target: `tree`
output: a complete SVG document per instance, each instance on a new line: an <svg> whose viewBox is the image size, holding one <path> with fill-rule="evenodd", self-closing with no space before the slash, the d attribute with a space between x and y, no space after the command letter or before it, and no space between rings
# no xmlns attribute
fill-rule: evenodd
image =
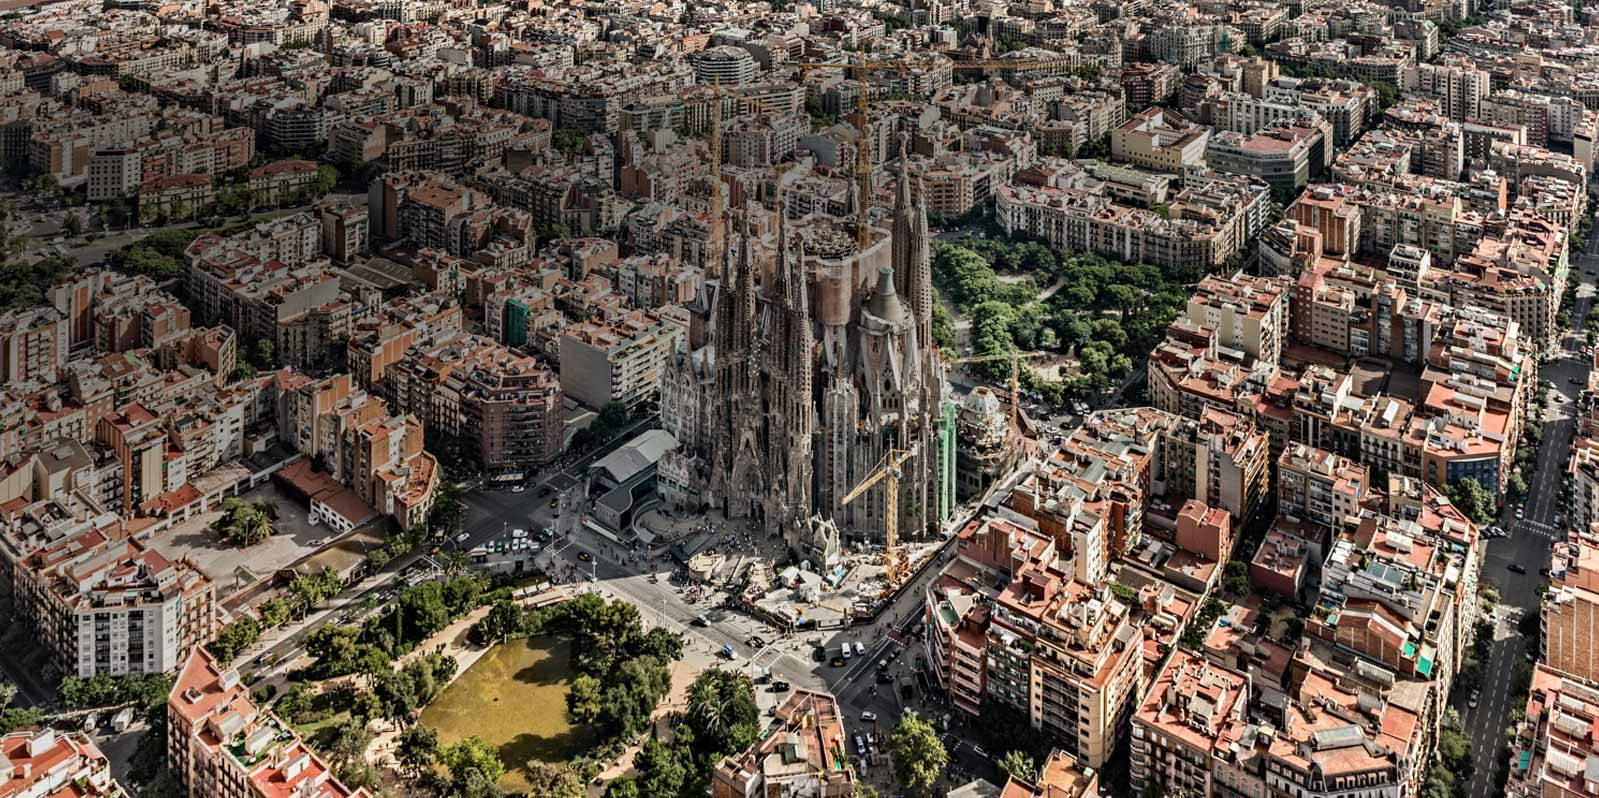
<svg viewBox="0 0 1599 798"><path fill-rule="evenodd" d="M324 752L336 768L342 768L361 761L370 739L363 723L352 717L333 724L327 731L327 742Z"/></svg>
<svg viewBox="0 0 1599 798"><path fill-rule="evenodd" d="M504 639L520 632L523 613L519 606L507 599L495 603L489 612L473 626L469 633L471 640L478 645L487 645Z"/></svg>
<svg viewBox="0 0 1599 798"><path fill-rule="evenodd" d="M645 742L633 761L638 772L637 780L637 794L651 798L658 796L677 796L685 794L684 787L690 776L687 752L664 744L652 737Z"/></svg>
<svg viewBox="0 0 1599 798"><path fill-rule="evenodd" d="M1465 515L1474 522L1480 525L1491 523L1494 517L1494 498L1476 478L1466 477L1450 483L1444 490L1446 497Z"/></svg>
<svg viewBox="0 0 1599 798"><path fill-rule="evenodd" d="M571 766L563 764L549 764L536 760L526 763L527 776L529 784L526 798L584 798L588 793L583 779Z"/></svg>
<svg viewBox="0 0 1599 798"><path fill-rule="evenodd" d="M398 726L404 726L422 703L418 695L417 681L407 671L395 672L391 671L379 674L371 684L371 694L377 697L381 716L393 722Z"/></svg>
<svg viewBox="0 0 1599 798"><path fill-rule="evenodd" d="M436 731L432 728L420 725L412 725L404 730L399 736L396 753L397 760L415 777L437 761L439 753L439 741Z"/></svg>
<svg viewBox="0 0 1599 798"><path fill-rule="evenodd" d="M584 146L587 137L581 131L571 128L557 128L552 135L552 145L564 154L571 155Z"/></svg>
<svg viewBox="0 0 1599 798"><path fill-rule="evenodd" d="M309 688L303 684L297 684L291 688L279 698L275 706L277 714L293 723L299 723L306 722L302 719L312 710L312 702Z"/></svg>
<svg viewBox="0 0 1599 798"><path fill-rule="evenodd" d="M921 718L913 711L907 711L889 735L889 749L893 752L896 775L900 783L915 792L926 793L937 779L948 762L948 755L933 726Z"/></svg>
<svg viewBox="0 0 1599 798"><path fill-rule="evenodd" d="M1236 596L1243 597L1248 595L1251 591L1251 584L1248 574L1248 565L1240 560L1231 560L1226 565L1224 581L1226 590Z"/></svg>
<svg viewBox="0 0 1599 798"><path fill-rule="evenodd" d="M637 782L631 779L619 778L608 782L602 798L640 798L640 792Z"/></svg>
<svg viewBox="0 0 1599 798"><path fill-rule="evenodd" d="M475 773L491 784L497 783L504 774L505 767L494 747L477 736L470 736L440 750L439 759L450 775L453 784L459 787L467 784L470 776Z"/></svg>
<svg viewBox="0 0 1599 798"><path fill-rule="evenodd" d="M598 679L586 674L576 676L569 688L566 699L568 714L573 723L586 724L594 722L599 716L602 706L602 688Z"/></svg>
<svg viewBox="0 0 1599 798"><path fill-rule="evenodd" d="M271 629L280 626L288 620L290 611L287 602L281 598L275 597L263 602L257 609L263 627Z"/></svg>
<svg viewBox="0 0 1599 798"><path fill-rule="evenodd" d="M270 340L264 338L258 340L254 352L254 363L260 368L269 370L276 367L274 343Z"/></svg>
<svg viewBox="0 0 1599 798"><path fill-rule="evenodd" d="M9 683L0 683L0 709L8 707L14 699L18 689L16 685Z"/></svg>
<svg viewBox="0 0 1599 798"><path fill-rule="evenodd" d="M751 744L759 730L759 712L750 678L743 673L717 669L701 672L689 688L685 718L688 725L694 730L698 753L705 759L718 759L722 756L743 750Z"/></svg>
<svg viewBox="0 0 1599 798"><path fill-rule="evenodd" d="M75 213L68 213L63 222L63 228L68 236L75 237L82 233L83 226L81 218Z"/></svg>
<svg viewBox="0 0 1599 798"><path fill-rule="evenodd" d="M1031 755L1021 750L1012 750L1001 759L998 766L1005 775L1028 782L1036 781L1036 767Z"/></svg>

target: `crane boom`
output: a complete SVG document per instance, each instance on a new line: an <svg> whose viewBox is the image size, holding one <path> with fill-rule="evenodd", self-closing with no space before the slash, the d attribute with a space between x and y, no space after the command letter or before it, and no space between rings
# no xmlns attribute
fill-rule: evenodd
<svg viewBox="0 0 1599 798"><path fill-rule="evenodd" d="M1012 352L999 354L966 357L947 361L951 364L990 362L1002 360L1010 360L1011 368L1009 384L1011 395L1010 419L1012 429L1019 432L1019 407L1020 403L1019 388L1019 369L1021 360L1040 356L1047 353L1037 352L1026 353L1022 352Z"/></svg>
<svg viewBox="0 0 1599 798"><path fill-rule="evenodd" d="M884 519L886 569L885 579L890 590L896 587L903 576L904 564L897 537L899 469L913 454L909 450L890 449L871 474L861 480L841 501L841 505L849 503L880 482L885 482Z"/></svg>

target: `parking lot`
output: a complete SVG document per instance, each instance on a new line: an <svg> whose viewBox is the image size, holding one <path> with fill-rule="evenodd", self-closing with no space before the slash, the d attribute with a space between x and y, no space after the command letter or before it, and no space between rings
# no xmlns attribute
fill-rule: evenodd
<svg viewBox="0 0 1599 798"><path fill-rule="evenodd" d="M209 527L221 515L220 508L195 516L156 537L154 543L163 553L172 558L188 557L216 584L218 601L223 602L234 593L317 550L334 533L329 527L307 524L307 508L297 504L270 482L261 485L239 497L246 502L268 501L277 509L277 519L273 524L275 534L266 541L246 549L223 541ZM242 568L254 577L247 577Z"/></svg>

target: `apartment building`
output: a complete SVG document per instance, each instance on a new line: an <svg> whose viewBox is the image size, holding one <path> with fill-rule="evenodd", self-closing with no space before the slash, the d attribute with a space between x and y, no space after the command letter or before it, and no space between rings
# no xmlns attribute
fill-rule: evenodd
<svg viewBox="0 0 1599 798"><path fill-rule="evenodd" d="M1474 525L1432 487L1417 484L1391 492L1386 506L1362 511L1357 528L1335 536L1324 561L1320 596L1307 624L1306 635L1425 686L1426 698L1416 708L1436 717L1456 673L1465 661L1477 614L1478 532Z"/></svg>
<svg viewBox="0 0 1599 798"><path fill-rule="evenodd" d="M1040 764L1035 775L1011 774L998 794L1003 798L1097 798L1101 795L1098 771L1090 768L1082 768L1064 751L1054 750L1046 760Z"/></svg>
<svg viewBox="0 0 1599 798"><path fill-rule="evenodd" d="M158 417L142 404L134 403L122 406L100 418L96 430L96 440L111 449L120 464L123 489L116 508L122 515L131 515L147 501L154 499L166 491L167 475L166 463L167 437Z"/></svg>
<svg viewBox="0 0 1599 798"><path fill-rule="evenodd" d="M1134 792L1208 797L1227 794L1212 764L1215 755L1243 741L1248 726L1246 712L1250 698L1250 680L1247 675L1206 661L1199 655L1180 648L1172 652L1164 667L1145 691L1142 704L1132 716L1130 738L1130 782Z"/></svg>
<svg viewBox="0 0 1599 798"><path fill-rule="evenodd" d="M773 725L745 751L724 757L712 773L712 798L747 798L754 795L802 795L808 798L850 798L856 789L854 773L847 754L852 748L837 699L829 693L801 688L790 692L783 701L772 709Z"/></svg>
<svg viewBox="0 0 1599 798"><path fill-rule="evenodd" d="M403 360L391 366L383 387L395 410L416 415L428 429L461 439L488 469L524 468L546 463L558 456L564 442L564 391L555 373L536 358L517 353L492 340L479 336L461 334L445 338L431 345L413 348Z"/></svg>
<svg viewBox="0 0 1599 798"><path fill-rule="evenodd" d="M1599 532L1591 526L1579 526L1553 545L1550 569L1550 586L1541 605L1542 652L1539 660L1548 668L1593 683L1599 683L1599 637L1596 630L1599 619Z"/></svg>
<svg viewBox="0 0 1599 798"><path fill-rule="evenodd" d="M110 538L95 530L59 542L26 558L13 571L13 586L20 612L65 673L81 678L134 673L157 673L175 670L192 651L213 639L217 628L213 583L188 560L172 561L137 541Z"/></svg>
<svg viewBox="0 0 1599 798"><path fill-rule="evenodd" d="M1055 567L1066 544L1046 528L1004 518L973 519L958 535L956 555L923 595L923 614L929 629L924 644L933 675L949 691L954 707L975 716L985 701L1001 702L1026 716L1034 728L1049 736L1075 763L1092 768L1101 767L1119 741L1138 691L1143 664L1131 607L1121 602L1103 581L1097 586L1072 578L1070 571Z"/></svg>
<svg viewBox="0 0 1599 798"><path fill-rule="evenodd" d="M81 732L62 732L47 727L40 729L14 731L0 737L0 760L5 776L0 782L0 794L22 798L37 798L70 794L84 798L126 798L128 792L112 777L109 759L89 736Z"/></svg>
<svg viewBox="0 0 1599 798"><path fill-rule="evenodd" d="M1119 743L1140 688L1142 661L1139 629L1130 621L1130 610L1104 583L1093 585L1073 579L1053 565L1053 553L1035 549L1013 569L1011 581L994 600L989 621L985 695L1025 714L1033 727L1050 736L1060 748L1088 767L1102 768Z"/></svg>
<svg viewBox="0 0 1599 798"><path fill-rule="evenodd" d="M1587 764L1599 757L1599 742L1591 731L1599 720L1599 691L1589 682L1540 663L1534 665L1528 698L1520 722L1510 743L1513 760L1505 793L1512 798L1575 798L1599 794L1599 779L1592 776Z"/></svg>
<svg viewBox="0 0 1599 798"><path fill-rule="evenodd" d="M1236 354L1234 358L1244 363L1259 362L1277 364L1288 337L1288 296L1286 282L1266 277L1253 277L1239 272L1229 276L1210 275L1203 278L1189 299L1183 316L1189 321L1214 332L1217 346Z"/></svg>
<svg viewBox="0 0 1599 798"><path fill-rule="evenodd" d="M1115 160L1130 162L1140 167L1171 173L1181 173L1184 167L1202 164L1210 137L1209 129L1192 122L1177 112L1155 106L1132 116L1111 132L1111 154Z"/></svg>
<svg viewBox="0 0 1599 798"><path fill-rule="evenodd" d="M382 513L392 516L401 527L408 529L426 523L440 479L440 473L436 457L423 450L424 433L421 422L413 415L389 416L344 430L340 458L348 463L348 480L356 496Z"/></svg>
<svg viewBox="0 0 1599 798"><path fill-rule="evenodd" d="M8 386L35 381L41 384L53 384L59 379L67 363L72 330L64 313L52 307L14 308L0 315L0 374Z"/></svg>
<svg viewBox="0 0 1599 798"><path fill-rule="evenodd" d="M198 648L185 660L167 700L167 764L176 772L183 794L189 798L364 798L366 791L346 788L331 772L331 766L298 737L291 728L269 712L255 706L237 671L220 667L209 653Z"/></svg>
<svg viewBox="0 0 1599 798"><path fill-rule="evenodd" d="M309 192L317 180L318 165L310 160L289 159L267 163L248 172L246 185L253 203L260 205L273 206L285 203L303 192Z"/></svg>
<svg viewBox="0 0 1599 798"><path fill-rule="evenodd" d="M1205 152L1205 162L1212 168L1222 172L1241 175L1260 180L1270 186L1275 197L1284 198L1292 197L1329 167L1332 161L1331 130L1329 123L1319 119L1292 124L1282 123L1262 129L1249 136L1227 130L1210 137Z"/></svg>
<svg viewBox="0 0 1599 798"><path fill-rule="evenodd" d="M1279 513L1307 521L1337 530L1355 522L1369 490L1367 469L1344 457L1300 443L1289 444L1278 462Z"/></svg>
<svg viewBox="0 0 1599 798"><path fill-rule="evenodd" d="M141 183L138 192L138 212L141 223L150 224L160 221L183 221L191 219L211 205L214 199L214 192L211 175L177 174L152 179Z"/></svg>
<svg viewBox="0 0 1599 798"><path fill-rule="evenodd" d="M1019 172L1017 180L997 188L996 211L998 221L1010 233L1021 231L1048 241L1053 246L1072 250L1097 252L1126 261L1157 264L1167 268L1215 271L1237 252L1248 239L1264 229L1269 196L1267 185L1241 177L1211 174L1210 179L1190 169L1181 190L1173 194L1163 213L1124 203L1103 183L1069 187L1019 182L1029 176Z"/></svg>
<svg viewBox="0 0 1599 798"><path fill-rule="evenodd" d="M686 331L681 324L656 312L636 310L615 319L574 324L563 330L559 343L560 379L563 393L589 407L598 409L611 402L618 402L630 407L658 398L661 374L669 358L683 342Z"/></svg>
<svg viewBox="0 0 1599 798"><path fill-rule="evenodd" d="M1451 119L1462 122L1483 120L1482 105L1491 91L1491 75L1469 59L1457 56L1445 59L1436 64L1422 63L1406 67L1402 74L1401 88L1408 94L1421 94L1437 98L1444 114Z"/></svg>

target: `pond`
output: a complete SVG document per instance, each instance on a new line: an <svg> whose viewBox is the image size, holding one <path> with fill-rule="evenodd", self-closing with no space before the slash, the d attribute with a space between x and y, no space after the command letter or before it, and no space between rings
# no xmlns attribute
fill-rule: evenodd
<svg viewBox="0 0 1599 798"><path fill-rule="evenodd" d="M592 748L600 739L595 729L571 724L566 717L565 698L572 672L569 642L552 636L515 640L493 647L422 711L420 722L438 731L441 745L475 735L497 747L508 772L499 785L508 792L521 793L528 791L525 764L531 760L557 764Z"/></svg>

